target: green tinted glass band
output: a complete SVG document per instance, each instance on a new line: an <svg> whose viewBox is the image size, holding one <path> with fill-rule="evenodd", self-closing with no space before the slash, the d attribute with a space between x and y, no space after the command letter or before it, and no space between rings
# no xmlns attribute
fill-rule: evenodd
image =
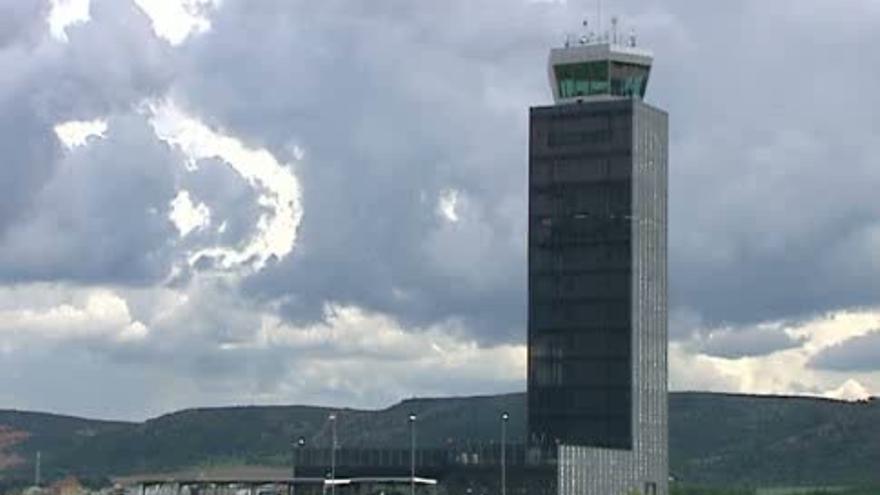
<svg viewBox="0 0 880 495"><path fill-rule="evenodd" d="M608 76L608 61L603 61L595 62L559 65L554 68L558 85L559 94L563 98L568 98L606 93L610 91Z"/></svg>
<svg viewBox="0 0 880 495"><path fill-rule="evenodd" d="M602 94L635 98L644 98L650 68L634 64L604 61L558 65L554 67L558 88L559 98L571 98L584 97Z"/></svg>

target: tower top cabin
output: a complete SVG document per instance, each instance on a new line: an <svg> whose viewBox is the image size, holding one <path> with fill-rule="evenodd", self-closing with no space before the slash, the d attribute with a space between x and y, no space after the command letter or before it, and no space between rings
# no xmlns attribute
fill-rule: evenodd
<svg viewBox="0 0 880 495"><path fill-rule="evenodd" d="M551 49L549 61L549 77L555 103L560 104L627 98L643 99L646 90L653 58L650 51L637 47L634 33L624 39L617 35L616 22L612 33L596 37L591 33L574 42L567 40L564 47Z"/></svg>

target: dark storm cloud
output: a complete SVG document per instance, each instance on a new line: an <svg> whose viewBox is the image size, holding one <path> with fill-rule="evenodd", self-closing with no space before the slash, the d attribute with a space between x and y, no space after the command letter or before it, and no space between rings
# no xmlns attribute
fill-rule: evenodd
<svg viewBox="0 0 880 495"><path fill-rule="evenodd" d="M0 277L7 280L73 280L83 282L105 282L151 284L160 281L166 274L175 253L170 240L178 236L168 217L169 204L175 193L175 174L183 160L156 138L145 118L138 115L110 118L106 138L93 140L90 145L70 150L51 179L34 198L34 211L25 221L12 226L0 246Z"/></svg>
<svg viewBox="0 0 880 495"><path fill-rule="evenodd" d="M153 135L143 117L130 115L144 98L162 94L170 77L171 53L152 35L148 19L129 3L101 0L91 3L91 21L68 26L66 43L49 38L43 16L41 35L9 43L0 50L0 65L11 78L0 82L0 143L4 152L0 194L0 278L10 281L65 280L143 284L159 280L167 270L170 253L166 237L177 234L167 221L167 203L173 187L175 166L181 160ZM64 151L54 132L54 125L71 120L87 120L110 115L111 119L107 140L94 140L91 146Z"/></svg>
<svg viewBox="0 0 880 495"><path fill-rule="evenodd" d="M304 216L298 245L293 254L248 282L247 290L257 298L282 299L288 318L301 322L319 318L323 302L340 301L388 312L415 324L459 317L484 341L521 341L524 326L525 190L527 106L548 103L545 69L547 49L580 23L573 21L594 10L590 2L551 3L453 2L415 4L385 1L353 6L348 2L279 2L259 4L229 1L213 17L213 30L185 47L189 64L174 93L198 116L285 157L293 143L306 148L306 160L295 170L303 185ZM870 3L855 1L831 9L821 4L747 2L722 5L682 2L621 2L614 7L640 30L640 39L658 54L648 99L672 112L671 202L671 296L675 306L687 306L712 326L799 317L824 310L871 303L880 288L868 236L879 208L872 191L879 180L873 141L878 129L870 111L878 100L859 50L877 44L877 13ZM451 233L433 210L438 197L447 188L459 190L470 200L470 226ZM429 244L445 231L445 261ZM469 266L444 262L457 259L473 261Z"/></svg>
<svg viewBox="0 0 880 495"><path fill-rule="evenodd" d="M147 18L128 1L92 0L91 21L69 27L67 44L47 40L40 9L0 1L21 23L0 24L0 99L0 276L6 282L39 280L90 285L132 285L122 291L134 317L150 328L143 341L108 344L106 334L73 343L53 362L48 351L61 349L35 335L28 350L0 363L0 376L29 378L0 380L3 403L92 411L111 392L119 398L111 415L136 416L182 406L284 398L325 401L328 396L375 406L416 390L438 393L493 390L494 383L472 368L437 371L368 360L370 349L346 351L338 341L288 347L268 342L252 347L265 317L277 309L298 324L324 318L325 302L349 303L424 328L443 322L483 343L524 342L527 106L547 104L546 53L594 9L594 2L442 1L225 1L211 16L212 30L175 49L154 36ZM702 352L724 357L757 356L797 344L780 333L754 330L754 321L798 318L829 309L876 303L878 277L877 122L877 66L865 62L864 47L878 45L880 14L875 2L806 0L718 2L620 0L614 8L639 28L639 39L657 54L648 100L670 111L672 132L670 222L672 300L682 317L671 333L679 341L731 327L707 342ZM243 284L182 274L173 292L157 286L185 249L215 242L234 244L250 236L260 210L251 188L219 161L207 160L194 172L184 171L179 154L155 138L134 108L145 98L166 96L213 128L291 163L302 186L304 215L294 251ZM168 203L182 186L212 209L212 227L226 220L226 232L198 231L181 240L167 218ZM56 123L110 116L108 137L69 152L61 148L51 129ZM438 200L457 190L457 223L438 215ZM349 351L342 362L307 361ZM303 161L293 160L295 145L306 150ZM381 352L409 356L392 345Z"/></svg>
<svg viewBox="0 0 880 495"><path fill-rule="evenodd" d="M878 10L867 1L831 6L816 2L813 9L791 2L745 3L740 15L717 17L706 12L688 21L693 45L686 55L694 63L671 62L653 78L667 93L673 121L673 146L670 209L671 272L674 304L693 306L711 325L726 322L741 324L770 319L797 318L827 310L877 303L880 284L869 233L875 228L880 209L873 192L880 180L875 142L879 124L870 111L878 102L870 87L874 69L864 65L862 48L877 43ZM837 85L847 89L829 91Z"/></svg>
<svg viewBox="0 0 880 495"><path fill-rule="evenodd" d="M849 339L823 350L812 358L808 364L813 369L848 372L870 372L880 370L880 330L873 330L867 334Z"/></svg>
<svg viewBox="0 0 880 495"><path fill-rule="evenodd" d="M9 48L9 44L31 42L45 30L45 19L49 9L49 1L36 1L3 0L0 4L0 51Z"/></svg>
<svg viewBox="0 0 880 495"><path fill-rule="evenodd" d="M170 75L164 63L169 60L167 50L152 37L147 19L129 3L102 0L92 2L91 21L70 26L67 31L70 43L63 43L49 38L45 17L48 10L44 1L17 25L19 30L3 30L5 42L0 47L0 69L6 75L0 82L0 145L3 150L3 160L0 169L0 240L21 243L22 239L9 239L11 224L24 224L42 215L33 204L40 192L58 171L63 153L53 130L56 124L71 120L88 120L121 111L128 111L145 97L161 92ZM4 271L16 279L30 275L14 266L18 262L7 257ZM63 277L62 273L40 268L39 278ZM97 227L84 229L76 235L100 235L105 233ZM113 185L99 182L88 187L107 188ZM76 221L83 228L90 218L81 218ZM65 273L74 267L59 267ZM35 2L15 2L16 6ZM76 257L62 254L71 261ZM138 249L135 244L125 250ZM37 243L45 239L30 239Z"/></svg>
<svg viewBox="0 0 880 495"><path fill-rule="evenodd" d="M48 11L48 2L24 2L13 0L5 0L0 3L0 69L5 75L0 82L0 147L3 151L2 164L0 168L0 236L2 236L10 221L27 207L31 196L50 175L59 152L51 126L42 111L39 90L32 85L39 82L39 64L34 64L32 58L38 47L35 39L45 32L45 17Z"/></svg>
<svg viewBox="0 0 880 495"><path fill-rule="evenodd" d="M0 146L3 150L3 165L0 171L0 236L4 235L10 223L27 209L35 192L50 178L60 154L60 148L51 127L52 123L34 113L33 107L21 90L14 90L3 93L4 100L0 114ZM2 62L10 63L8 59Z"/></svg>
<svg viewBox="0 0 880 495"><path fill-rule="evenodd" d="M377 3L352 10L347 2L295 2L274 4L273 8L253 8L252 4L229 2L212 18L213 30L188 47L193 65L177 90L199 116L232 129L234 134L272 149L283 158L291 144L302 144L307 156L296 172L303 185L304 219L295 253L247 283L257 297L284 298L286 315L297 322L318 319L325 301L351 303L393 314L410 323L425 324L451 318L465 319L487 340L518 338L523 323L524 241L524 205L526 107L514 105L508 92L522 92L521 67L537 60L531 83L537 89L543 82L541 63L547 43L540 30L511 30L509 37L489 37L476 20L490 16L488 7L453 3L444 6ZM460 225L445 225L435 210L440 194L447 189L460 190L462 198L470 198L469 209L463 200ZM526 26L530 13L542 16L541 7L499 13L498 25ZM474 260L473 266L444 262L444 258ZM446 242L446 249L439 254L431 242ZM441 239L457 230L463 234L447 241Z"/></svg>
<svg viewBox="0 0 880 495"><path fill-rule="evenodd" d="M730 329L712 332L697 344L697 349L700 353L712 356L734 359L744 357L754 357L767 355L775 352L798 347L803 344L804 340L790 337L781 328L771 327L753 327L742 329Z"/></svg>
<svg viewBox="0 0 880 495"><path fill-rule="evenodd" d="M180 185L185 190L189 191L193 202L206 204L210 211L212 224L214 228L192 233L182 245L237 245L245 241L254 234L261 211L256 192L247 182L226 163L218 159L200 160L196 169L182 175ZM217 231L223 226L222 232Z"/></svg>

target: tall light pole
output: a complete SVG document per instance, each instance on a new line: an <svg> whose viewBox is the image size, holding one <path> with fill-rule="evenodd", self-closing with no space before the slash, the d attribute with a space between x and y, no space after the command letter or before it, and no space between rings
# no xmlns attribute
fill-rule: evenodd
<svg viewBox="0 0 880 495"><path fill-rule="evenodd" d="M298 462L300 453L305 444L305 437L300 436L294 444L292 450L292 465L291 478L292 476L291 484L290 495L295 495L296 473L297 462Z"/></svg>
<svg viewBox="0 0 880 495"><path fill-rule="evenodd" d="M410 495L415 495L415 469L416 455L415 451L416 443L416 433L415 426L417 417L415 413L410 413L408 418L410 426L411 448L411 472Z"/></svg>
<svg viewBox="0 0 880 495"><path fill-rule="evenodd" d="M509 415L506 411L501 414L501 495L506 495L506 429L509 418Z"/></svg>
<svg viewBox="0 0 880 495"><path fill-rule="evenodd" d="M335 413L330 413L329 420L331 424L332 439L331 452L331 491L332 495L335 495L336 489L335 477L336 469L336 460L337 438L336 421L337 417Z"/></svg>

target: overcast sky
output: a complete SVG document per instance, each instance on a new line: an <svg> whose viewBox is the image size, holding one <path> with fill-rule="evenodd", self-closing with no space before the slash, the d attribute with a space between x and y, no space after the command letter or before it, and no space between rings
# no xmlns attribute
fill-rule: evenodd
<svg viewBox="0 0 880 495"><path fill-rule="evenodd" d="M594 14L595 2L515 0L0 0L0 397L0 408L33 409L106 418L141 419L188 406L295 403L381 407L407 397L504 392L525 389L526 184L528 107L551 103L546 76L547 52ZM680 389L857 397L880 394L880 131L876 46L880 46L880 3L876 0L737 0L618 0L604 5L656 55L646 100L670 112L670 386Z"/></svg>

